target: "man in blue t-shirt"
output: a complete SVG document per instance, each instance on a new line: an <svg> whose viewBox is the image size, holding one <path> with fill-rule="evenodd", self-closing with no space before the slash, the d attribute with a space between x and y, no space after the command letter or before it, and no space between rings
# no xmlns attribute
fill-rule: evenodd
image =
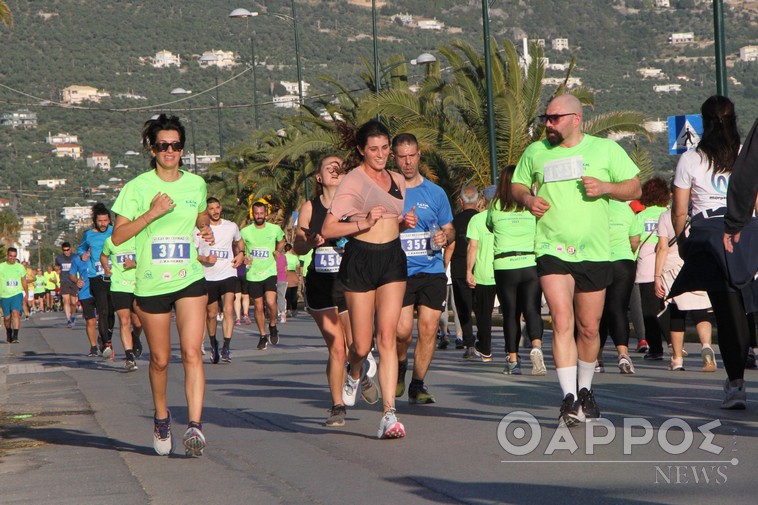
<svg viewBox="0 0 758 505"><path fill-rule="evenodd" d="M110 291L110 278L105 273L100 258L106 239L112 235L112 228L110 212L104 204L96 203L92 208L93 227L85 232L76 253L80 256L89 251L89 261L90 265L89 278L90 289L97 312L98 324L98 330L101 346L100 350L106 359L113 358L113 351L111 343L115 317Z"/></svg>
<svg viewBox="0 0 758 505"><path fill-rule="evenodd" d="M79 299L86 325L85 329L90 345L90 350L87 356L94 357L98 356L97 337L97 323L95 301L90 291L90 252L86 251L84 254L74 256L68 273L70 281L75 283L78 288ZM75 321L72 320L70 328L74 329Z"/></svg>
<svg viewBox="0 0 758 505"><path fill-rule="evenodd" d="M421 154L417 139L411 134L405 133L396 136L392 142L392 155L396 165L406 179L405 213L415 210L418 222L416 227L401 233L400 240L407 257L408 281L397 332L397 349L399 364L396 397L401 397L405 390L405 378L408 363L407 352L411 344L412 336L414 308L418 310L418 339L414 351L414 364L411 381L408 390L409 403L423 404L434 403L435 399L423 383L434 354L438 324L442 310L446 310L447 280L442 248L454 240L453 218L450 203L443 189L425 178L419 172L419 162Z"/></svg>

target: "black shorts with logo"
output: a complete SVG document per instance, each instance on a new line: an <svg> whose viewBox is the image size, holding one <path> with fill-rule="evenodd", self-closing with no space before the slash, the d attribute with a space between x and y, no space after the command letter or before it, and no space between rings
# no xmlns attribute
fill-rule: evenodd
<svg viewBox="0 0 758 505"><path fill-rule="evenodd" d="M176 292L161 295L142 297L135 295L136 304L143 312L154 314L161 314L170 312L174 306L177 300L184 298L198 297L207 295L206 283L205 279L201 279Z"/></svg>
<svg viewBox="0 0 758 505"><path fill-rule="evenodd" d="M251 299L254 299L263 297L265 292L272 291L277 293L277 276L273 275L261 281L248 281L248 292Z"/></svg>
<svg viewBox="0 0 758 505"><path fill-rule="evenodd" d="M307 310L318 311L332 308L336 308L340 313L347 310L346 300L344 294L344 287L334 274L329 274L314 272L310 272L306 275L305 282L305 301Z"/></svg>
<svg viewBox="0 0 758 505"><path fill-rule="evenodd" d="M85 320L90 320L96 318L96 312L95 301L94 296L80 301L81 306L82 308L83 316Z"/></svg>
<svg viewBox="0 0 758 505"><path fill-rule="evenodd" d="M409 305L418 306L423 305L435 310L443 310L445 305L447 293L447 276L443 273L434 274L424 273L419 273L412 276L408 277L403 303L404 307Z"/></svg>
<svg viewBox="0 0 758 505"><path fill-rule="evenodd" d="M571 262L564 261L551 255L544 255L536 258L538 276L542 276L554 274L561 275L571 275L575 282L575 292L592 292L606 289L613 282L613 270L611 262L595 262L591 261Z"/></svg>
<svg viewBox="0 0 758 505"><path fill-rule="evenodd" d="M338 278L348 292L367 292L372 291L385 284L407 280L407 262L406 255L402 248L399 238L390 242L379 244L366 242L351 238L346 245L338 274Z"/></svg>
<svg viewBox="0 0 758 505"><path fill-rule="evenodd" d="M208 296L208 305L218 302L227 293L236 293L237 277L229 277L229 278L217 281L206 281Z"/></svg>
<svg viewBox="0 0 758 505"><path fill-rule="evenodd" d="M133 293L125 292L111 291L111 297L113 304L114 311L117 311L126 309L133 310L133 302L135 297Z"/></svg>

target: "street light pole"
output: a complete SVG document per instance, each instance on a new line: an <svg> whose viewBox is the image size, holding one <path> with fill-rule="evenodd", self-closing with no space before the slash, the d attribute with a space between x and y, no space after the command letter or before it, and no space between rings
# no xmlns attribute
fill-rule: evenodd
<svg viewBox="0 0 758 505"><path fill-rule="evenodd" d="M725 42L723 16L723 0L713 0L714 30L716 69L716 74L717 94L723 96L727 96L726 68L725 61Z"/></svg>
<svg viewBox="0 0 758 505"><path fill-rule="evenodd" d="M294 29L296 60L297 73L299 97L299 106L303 106L303 91L302 70L300 54L300 43L299 34L295 4L295 0L291 0L291 4L292 20Z"/></svg>
<svg viewBox="0 0 758 505"><path fill-rule="evenodd" d="M257 97L257 90L256 67L256 62L255 39L256 34L254 30L251 39L252 70L253 82L253 97L254 117L254 121L256 132L259 128L259 113Z"/></svg>
<svg viewBox="0 0 758 505"><path fill-rule="evenodd" d="M491 168L490 172L491 176L491 184L496 184L497 180L497 168L495 124L494 103L494 97L492 77L492 70L490 44L489 15L489 0L482 0L483 24L485 71L487 95L488 123L489 155Z"/></svg>
<svg viewBox="0 0 758 505"><path fill-rule="evenodd" d="M193 170L196 175L197 173L197 153L195 141L195 132L192 105L188 102L190 121L192 142L193 156ZM182 88L176 88L169 92L173 95L188 95L193 92L190 90L186 90Z"/></svg>
<svg viewBox="0 0 758 505"><path fill-rule="evenodd" d="M221 108L221 104L219 94L218 67L216 73L215 79L216 85L215 91L217 106L218 134L219 136L220 160L222 160L224 156L223 143L222 127Z"/></svg>
<svg viewBox="0 0 758 505"><path fill-rule="evenodd" d="M378 37L377 22L376 1L372 0L372 17L373 39L373 47L375 79L375 93L378 94L381 89L380 78L379 71L380 73L378 50Z"/></svg>

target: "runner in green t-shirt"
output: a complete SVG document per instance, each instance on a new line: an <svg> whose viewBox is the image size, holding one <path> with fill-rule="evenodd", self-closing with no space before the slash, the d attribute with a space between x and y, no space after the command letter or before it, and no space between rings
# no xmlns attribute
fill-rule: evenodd
<svg viewBox="0 0 758 505"><path fill-rule="evenodd" d="M45 312L46 280L42 269L38 268L36 271L36 276L33 285L34 298L34 302L39 312Z"/></svg>
<svg viewBox="0 0 758 505"><path fill-rule="evenodd" d="M621 374L634 374L635 370L629 354L629 325L628 310L634 285L636 265L633 251L639 246L639 236L636 230L634 212L627 203L616 200L609 200L609 232L612 272L612 281L607 287L604 307L600 325L600 346L597 358L597 368L604 372L603 351L608 335L612 338L617 351L617 364Z"/></svg>
<svg viewBox="0 0 758 505"><path fill-rule="evenodd" d="M241 230L240 234L245 243L248 287L249 296L254 302L256 322L260 333L259 343L257 347L260 351L266 349L269 341L275 345L279 340L277 325L277 306L276 302L277 294L276 288L277 274L275 255L283 254L284 244L284 233L281 227L265 221L267 213L267 205L262 202L255 202L252 209L254 222ZM264 297L269 313L269 324L270 340L264 329L265 318L264 309Z"/></svg>
<svg viewBox="0 0 758 505"><path fill-rule="evenodd" d="M641 192L637 168L624 150L613 141L587 135L582 130L582 103L574 95L564 94L553 99L540 119L545 126L546 139L530 144L519 161L513 179L513 197L538 217L535 242L538 274L553 320L553 353L563 398L559 419L568 426L600 415L592 390L592 383L599 346L598 328L604 304L605 290L611 279L608 199L627 200L638 198Z"/></svg>
<svg viewBox="0 0 758 505"><path fill-rule="evenodd" d="M167 455L173 451L170 413L166 407L167 369L171 355L170 329L172 308L175 309L185 375L185 395L187 399L189 424L182 439L188 456L201 456L205 445L201 422L205 381L201 351L205 327L207 295L203 273L194 245L193 230L196 225L204 240L213 243L213 236L206 207L206 183L201 177L179 169L185 141L185 129L177 117L161 114L145 123L142 133L143 147L152 153L151 169L125 184L112 208L117 217L112 236L113 245L119 246L131 238L135 238L136 264L135 307L143 326L151 352L149 372L155 410L153 447L159 455Z"/></svg>
<svg viewBox="0 0 758 505"><path fill-rule="evenodd" d="M24 297L28 287L27 286L26 268L17 260L18 250L14 247L8 247L6 254L6 261L0 264L0 299L8 343L18 343L18 335L21 320L20 315L23 309Z"/></svg>
<svg viewBox="0 0 758 505"><path fill-rule="evenodd" d="M127 371L136 371L137 367L135 359L141 355L142 349L140 338L142 327L139 317L133 308L134 296L134 291L136 283L136 261L135 238L130 239L118 246L113 246L112 237L108 237L104 243L100 261L106 276L110 278L110 292L115 313L119 320L121 342L125 350L125 361L124 366Z"/></svg>
<svg viewBox="0 0 758 505"><path fill-rule="evenodd" d="M497 290L494 271L494 235L486 226L487 212L480 212L469 220L466 235L468 240L466 277L468 284L474 291L474 312L477 323L477 341L475 345L475 356L486 362L492 362L491 339L492 315ZM493 198L495 191L495 186L490 186L483 191L487 204Z"/></svg>
<svg viewBox="0 0 758 505"><path fill-rule="evenodd" d="M532 365L532 375L546 375L542 347L543 325L541 314L541 303L542 295L535 261L534 246L536 223L535 217L521 205L514 201L511 191L512 181L515 165L508 165L501 172L496 194L488 209L487 224L494 234L494 272L498 296L503 314L503 328L507 358L503 374L522 375L518 353L521 336L521 318L524 318L527 333L532 343L530 354Z"/></svg>

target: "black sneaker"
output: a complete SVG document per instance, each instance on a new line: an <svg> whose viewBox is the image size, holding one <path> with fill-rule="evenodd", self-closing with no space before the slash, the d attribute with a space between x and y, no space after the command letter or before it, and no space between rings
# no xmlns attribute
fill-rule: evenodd
<svg viewBox="0 0 758 505"><path fill-rule="evenodd" d="M583 388L578 392L579 401L581 404L583 416L587 419L595 419L600 417L600 412L594 397L592 390L588 390L587 388Z"/></svg>
<svg viewBox="0 0 758 505"><path fill-rule="evenodd" d="M647 352L643 357L644 360L653 361L659 361L663 360L663 353L653 353Z"/></svg>
<svg viewBox="0 0 758 505"><path fill-rule="evenodd" d="M466 350L463 355L462 358L466 360L473 360L471 361L478 359L476 352L474 347L467 347Z"/></svg>
<svg viewBox="0 0 758 505"><path fill-rule="evenodd" d="M97 357L98 355L98 347L96 346L91 346L89 353L86 355L89 357Z"/></svg>
<svg viewBox="0 0 758 505"><path fill-rule="evenodd" d="M327 412L331 413L325 422L325 426L330 427L344 426L345 422L346 412L346 407L343 405L335 405Z"/></svg>
<svg viewBox="0 0 758 505"><path fill-rule="evenodd" d="M226 363L231 363L231 355L230 348L228 347L222 347L221 352L221 359Z"/></svg>
<svg viewBox="0 0 758 505"><path fill-rule="evenodd" d="M465 348L464 343L462 338L456 338L455 343L455 349L458 350L463 349Z"/></svg>
<svg viewBox="0 0 758 505"><path fill-rule="evenodd" d="M439 342L438 345L438 349L443 350L447 349L451 343L449 337L445 334L438 334L438 338Z"/></svg>
<svg viewBox="0 0 758 505"><path fill-rule="evenodd" d="M138 337L135 339L133 336L133 348L134 356L135 358L139 358L142 354L143 350L143 347L140 338Z"/></svg>
<svg viewBox="0 0 758 505"><path fill-rule="evenodd" d="M270 342L273 346L274 345L278 344L279 340L279 333L277 328L274 324L274 326L269 325L270 335Z"/></svg>
<svg viewBox="0 0 758 505"><path fill-rule="evenodd" d="M210 360L212 364L218 364L220 358L218 349L218 345L211 345L211 355Z"/></svg>
<svg viewBox="0 0 758 505"><path fill-rule="evenodd" d="M395 396L400 397L404 394L405 390L405 382L404 382L407 371L408 363L407 358L406 360L398 362L398 375Z"/></svg>
<svg viewBox="0 0 758 505"><path fill-rule="evenodd" d="M257 348L259 350L263 350L267 349L267 346L268 340L266 336L261 336L258 343Z"/></svg>
<svg viewBox="0 0 758 505"><path fill-rule="evenodd" d="M427 386L423 384L419 385L413 384L408 388L408 400L410 404L429 404L436 403L434 396L428 391Z"/></svg>
<svg viewBox="0 0 758 505"><path fill-rule="evenodd" d="M575 399L573 394L570 393L565 396L561 406L559 420L559 422L563 422L568 428L581 422L579 410L581 406L581 401Z"/></svg>

